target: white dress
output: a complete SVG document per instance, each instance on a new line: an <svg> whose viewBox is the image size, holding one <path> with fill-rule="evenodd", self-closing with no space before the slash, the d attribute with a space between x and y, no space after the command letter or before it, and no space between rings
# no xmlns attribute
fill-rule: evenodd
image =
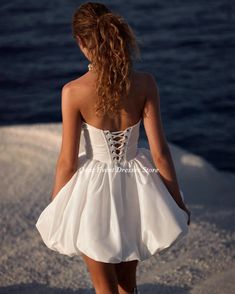
<svg viewBox="0 0 235 294"><path fill-rule="evenodd" d="M136 124L122 131L112 131L99 129L87 123L82 122L83 147L78 154L79 162L77 170L67 183L62 187L55 197L41 213L36 223L36 227L47 247L62 254L70 256L78 255L82 252L94 260L111 263L118 263L122 261L138 260L142 261L157 253L162 253L188 233L189 228L187 224L188 216L186 212L179 207L167 189L159 174L158 169L156 169L149 149L138 147L139 132L141 119ZM183 194L181 189L180 191L183 199Z"/></svg>

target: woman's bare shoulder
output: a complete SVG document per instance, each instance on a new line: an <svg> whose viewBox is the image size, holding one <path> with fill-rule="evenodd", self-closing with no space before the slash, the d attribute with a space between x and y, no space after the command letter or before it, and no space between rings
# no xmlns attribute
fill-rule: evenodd
<svg viewBox="0 0 235 294"><path fill-rule="evenodd" d="M79 96L80 96L84 93L89 89L89 82L87 78L87 74L85 74L77 78L70 81L63 85L62 90L62 92L67 92L71 94L71 95L74 94L77 96L76 94L79 92Z"/></svg>
<svg viewBox="0 0 235 294"><path fill-rule="evenodd" d="M84 75L80 77L72 80L63 85L62 88L61 96L62 100L62 104L67 105L67 103L73 107L81 109L84 103L85 104L87 99L86 99L89 95L89 88L87 84L84 80Z"/></svg>
<svg viewBox="0 0 235 294"><path fill-rule="evenodd" d="M135 71L134 74L134 78L137 83L137 84L141 84L144 89L148 92L152 90L153 89L158 87L157 84L155 77L151 72L143 71Z"/></svg>
<svg viewBox="0 0 235 294"><path fill-rule="evenodd" d="M144 71L139 71L135 70L134 72L133 70L134 77L138 79L140 79L145 82L147 83L151 83L154 79L155 81L155 79L154 75L150 72Z"/></svg>
<svg viewBox="0 0 235 294"><path fill-rule="evenodd" d="M87 73L84 74L76 78L69 81L65 84L64 85L63 87L69 89L74 89L78 87L80 87L86 84L87 80Z"/></svg>

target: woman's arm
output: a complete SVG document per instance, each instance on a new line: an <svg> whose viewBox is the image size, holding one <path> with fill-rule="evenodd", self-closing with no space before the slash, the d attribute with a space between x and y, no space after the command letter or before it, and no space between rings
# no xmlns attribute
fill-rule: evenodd
<svg viewBox="0 0 235 294"><path fill-rule="evenodd" d="M71 82L63 86L61 97L62 123L62 140L61 147L59 155L57 162L53 189L51 193L51 199L52 201L62 187L66 184L76 171L78 167L78 156L80 140L81 128L81 115L79 110L77 93L76 89Z"/></svg>
<svg viewBox="0 0 235 294"><path fill-rule="evenodd" d="M186 211L187 209L184 202L181 196L174 165L167 141L164 132L161 118L160 107L160 99L159 90L156 83L154 78L151 74L147 74L147 79L146 100L143 115L143 121L151 152L155 165L159 169L159 173L166 187L170 193L174 198L179 207Z"/></svg>

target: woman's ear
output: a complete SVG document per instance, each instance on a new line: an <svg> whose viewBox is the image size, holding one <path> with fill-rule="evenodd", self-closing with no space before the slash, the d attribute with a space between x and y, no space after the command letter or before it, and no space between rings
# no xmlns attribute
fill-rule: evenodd
<svg viewBox="0 0 235 294"><path fill-rule="evenodd" d="M76 38L78 44L82 49L84 46L84 42L83 41L79 35L77 35Z"/></svg>
<svg viewBox="0 0 235 294"><path fill-rule="evenodd" d="M85 42L83 41L79 35L76 36L77 42L77 44L82 52L89 61L91 60L90 55L90 53L87 47L86 46Z"/></svg>

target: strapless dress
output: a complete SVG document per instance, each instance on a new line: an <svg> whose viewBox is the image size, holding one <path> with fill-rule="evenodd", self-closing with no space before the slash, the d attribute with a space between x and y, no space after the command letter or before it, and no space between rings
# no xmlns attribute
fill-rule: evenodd
<svg viewBox="0 0 235 294"><path fill-rule="evenodd" d="M82 252L94 260L111 263L118 263L122 261L144 260L154 255L163 253L188 233L189 227L187 223L188 217L187 213L179 207L165 185L153 161L150 150L146 148L138 147L141 118L136 124L121 131L102 130L83 121L78 158L78 169L41 213L36 223L36 227L43 241L48 248L65 255L72 256L78 255ZM183 192L180 188L181 196L184 201Z"/></svg>

